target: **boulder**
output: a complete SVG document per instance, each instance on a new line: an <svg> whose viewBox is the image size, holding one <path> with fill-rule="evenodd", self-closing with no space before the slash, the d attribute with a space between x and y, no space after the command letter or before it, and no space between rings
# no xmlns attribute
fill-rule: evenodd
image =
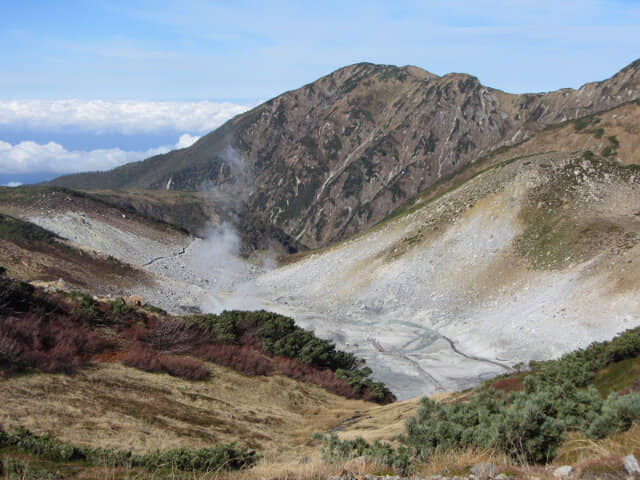
<svg viewBox="0 0 640 480"><path fill-rule="evenodd" d="M493 478L496 474L496 470L497 472L496 466L490 463L486 462L482 462L475 465L471 468L471 473L475 476L481 480L487 480Z"/></svg>
<svg viewBox="0 0 640 480"><path fill-rule="evenodd" d="M557 468L554 470L553 475L556 478L565 479L571 477L573 473L573 467L571 466L566 465Z"/></svg>
<svg viewBox="0 0 640 480"><path fill-rule="evenodd" d="M623 465L627 473L631 475L636 475L640 474L640 466L637 460L633 454L630 454L622 458Z"/></svg>

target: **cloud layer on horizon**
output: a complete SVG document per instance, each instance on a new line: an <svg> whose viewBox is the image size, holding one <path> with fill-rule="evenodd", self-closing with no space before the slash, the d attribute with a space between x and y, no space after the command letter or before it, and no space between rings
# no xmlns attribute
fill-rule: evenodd
<svg viewBox="0 0 640 480"><path fill-rule="evenodd" d="M68 128L97 134L115 132L129 135L162 131L189 132L205 133L214 130L232 117L248 110L250 106L224 102L220 103L207 101L191 102L173 102L165 101L159 102L124 100L118 101L63 99L65 100L22 100L0 101L0 127L24 128L36 130L61 131Z"/></svg>
<svg viewBox="0 0 640 480"><path fill-rule="evenodd" d="M201 137L183 134L175 145L162 146L142 151L125 151L118 148L102 149L87 151L68 151L60 144L53 142L42 144L30 141L25 141L14 145L0 140L0 174L23 174L39 172L50 172L58 174L74 173L88 171L108 170L126 163L137 161L175 149L185 148L196 142Z"/></svg>

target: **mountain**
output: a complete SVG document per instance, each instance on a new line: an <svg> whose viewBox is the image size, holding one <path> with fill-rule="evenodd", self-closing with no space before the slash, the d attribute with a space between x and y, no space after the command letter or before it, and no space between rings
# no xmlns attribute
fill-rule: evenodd
<svg viewBox="0 0 640 480"><path fill-rule="evenodd" d="M440 180L450 176L492 150L524 141L547 126L612 108L640 97L640 59L607 80L586 84L577 90L567 89L546 93L513 95L484 86L473 76L455 73L437 76L414 66L400 67L362 63L345 67L297 90L287 92L231 120L190 147L122 166L109 172L77 174L58 178L51 184L86 189L152 189L211 190L229 194L243 230L275 228L303 246L314 247L322 246L364 230L382 219L401 204Z"/></svg>
<svg viewBox="0 0 640 480"><path fill-rule="evenodd" d="M411 199L374 227L341 243L288 257L274 270L259 258L233 261L224 233L214 232L205 240L140 228L132 218L123 219L116 209L106 218L100 203L69 202L67 194L28 197L19 203L5 195L26 195L29 188L6 190L0 208L77 243L145 270L155 281L153 288L143 285L130 287L128 292L171 312L185 313L198 306L209 312L232 308L264 308L294 318L298 324L367 360L375 375L403 399L432 392L470 387L521 362L551 358L638 325L640 306L640 175L638 153L640 101L636 100L597 114L550 125L514 146L496 149ZM19 275L30 258L0 260L11 275ZM183 192L157 190L159 197Z"/></svg>
<svg viewBox="0 0 640 480"><path fill-rule="evenodd" d="M59 272L73 260L104 279L104 285L79 284L92 292L117 280L106 268L89 269L96 258L105 258L131 283L132 266L145 275L139 281L155 285L122 286L154 304L179 312L181 305L202 305L202 297L258 299L267 309L294 316L298 324L366 359L376 378L385 381L402 399L435 391L466 390L382 406L344 399L309 384L281 376L239 374L221 365L260 366L264 356L248 355L250 314L220 315L220 319L238 318L220 350L226 363L198 362L200 330L184 330L185 322L208 322L215 316L169 317L153 306L129 306L122 300L60 290L57 284L46 283L52 295L24 286L0 288L0 310L17 310L7 319L0 313L0 369L15 355L43 367L0 378L0 462L4 471L19 473L38 471L38 477L108 478L126 473L141 478L194 473L202 447L228 448L237 440L265 457L256 465L228 478L329 478L335 471L406 474L405 468L416 467L423 478L453 471L467 472L488 461L516 478L542 477L561 465L572 465L584 478L626 478L621 457L631 452L638 457L640 371L640 167L632 163L637 152L640 101L631 102L606 112L552 125L520 144L486 156L397 209L393 216L347 242L290 257L290 263L268 271L246 273L247 280L223 284L213 259L221 238L189 238L170 226L123 212L86 194L42 186L0 190L0 210L15 215L0 229L0 259L8 274L31 280L52 274L34 267L59 257L54 249L76 249L58 261ZM425 457L359 441L341 442L361 436L419 449ZM8 339L47 355L27 356ZM208 371L209 378L188 381L178 376ZM531 363L590 345L555 361ZM77 359L72 375L54 372ZM224 276L232 275L228 258L219 265ZM85 279L71 271L67 286ZM69 345L88 355L68 356ZM105 335L118 341L113 343L95 342ZM17 284L0 273L2 285ZM258 318L280 317L257 311ZM430 446L448 445L431 453Z"/></svg>

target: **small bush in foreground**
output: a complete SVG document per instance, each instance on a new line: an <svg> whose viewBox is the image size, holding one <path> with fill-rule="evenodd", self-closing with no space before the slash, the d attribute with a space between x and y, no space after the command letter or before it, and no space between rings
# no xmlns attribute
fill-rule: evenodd
<svg viewBox="0 0 640 480"><path fill-rule="evenodd" d="M322 442L321 449L323 460L330 463L337 463L363 456L379 467L390 467L399 474L405 476L411 474L414 468L414 463L410 449L405 447L395 448L387 443L376 441L372 444L367 443L365 440L359 437L354 440L340 440L337 435L333 434L327 436L317 433L313 435L313 439Z"/></svg>
<svg viewBox="0 0 640 480"><path fill-rule="evenodd" d="M409 418L406 426L407 432L403 439L406 444L414 448L419 456L426 460L435 453L453 449L478 448L492 448L505 453L515 459L530 462L541 463L553 460L557 449L569 430L585 431L590 438L597 439L629 428L634 420L640 419L640 394L621 396L613 394L603 401L595 389L579 390L568 384L553 387L541 386L529 391L512 393L508 395L492 391L474 396L468 403L442 404L423 398L417 416Z"/></svg>
<svg viewBox="0 0 640 480"><path fill-rule="evenodd" d="M160 363L164 371L174 376L189 380L204 380L209 377L210 373L201 360L188 357L181 357L173 355L159 355Z"/></svg>

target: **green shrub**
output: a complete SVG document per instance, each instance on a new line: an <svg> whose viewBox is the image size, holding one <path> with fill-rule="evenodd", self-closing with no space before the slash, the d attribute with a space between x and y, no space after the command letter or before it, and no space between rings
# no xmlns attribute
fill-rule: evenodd
<svg viewBox="0 0 640 480"><path fill-rule="evenodd" d="M335 372L337 377L346 380L353 390L368 400L383 402L391 401L396 398L384 384L370 380L371 370L360 367L364 362L356 358L353 354L336 350L335 345L328 341L319 338L311 331L305 330L297 326L293 319L274 313L262 310L253 312L235 311L225 311L218 315L208 314L188 317L187 321L196 324L215 338L217 342L224 344L238 343L252 335L259 339L264 351L272 355L283 356L320 369L329 369Z"/></svg>
<svg viewBox="0 0 640 480"><path fill-rule="evenodd" d="M619 141L615 135L607 137L611 145L614 149L616 149L620 146Z"/></svg>
<svg viewBox="0 0 640 480"><path fill-rule="evenodd" d="M256 453L244 447L237 447L235 443L225 445L219 445L215 447L192 450L182 448L166 451L161 451L133 457L133 465L142 466L148 469L169 468L187 471L200 471L237 470L254 464L258 458Z"/></svg>
<svg viewBox="0 0 640 480"><path fill-rule="evenodd" d="M585 117L574 120L574 125L575 131L580 131L592 124L596 124L600 122L600 119L596 117L590 116L586 117Z"/></svg>
<svg viewBox="0 0 640 480"><path fill-rule="evenodd" d="M24 248L31 248L37 245L50 245L61 238L51 231L44 229L34 224L6 215L0 214L0 237Z"/></svg>
<svg viewBox="0 0 640 480"><path fill-rule="evenodd" d="M631 427L632 423L640 418L640 395L636 394L619 395L612 392L603 404L601 415L594 420L587 433L590 437L597 439L602 438L620 431L626 431Z"/></svg>
<svg viewBox="0 0 640 480"><path fill-rule="evenodd" d="M9 434L5 432L0 437L0 448L12 447L22 452L46 458L50 460L59 462L83 459L84 455L81 449L66 442L61 442L54 437L49 435L38 436L23 428L18 428L13 433Z"/></svg>
<svg viewBox="0 0 640 480"><path fill-rule="evenodd" d="M120 299L113 301L109 302L112 312L116 315L121 315L126 314L130 312L135 309L130 306L122 299Z"/></svg>
<svg viewBox="0 0 640 480"><path fill-rule="evenodd" d="M63 442L50 435L37 436L22 427L11 433L0 430L0 449L9 447L23 453L45 458L54 462L67 462L80 460L92 466L127 467L125 468L142 467L150 470L165 469L175 469L185 471L201 471L236 470L253 465L260 458L255 452L245 447L238 447L235 443L218 445L214 447L193 450L182 448L139 455L133 455L131 451L75 446L67 442Z"/></svg>
<svg viewBox="0 0 640 480"><path fill-rule="evenodd" d="M384 442L376 441L372 444L370 444L360 437L353 440L340 440L337 435L333 434L327 436L315 432L313 439L322 442L321 451L323 460L330 463L336 463L363 456L379 467L390 467L399 474L405 476L410 475L414 470L415 463L412 452L409 448L405 447L394 448L392 445Z"/></svg>
<svg viewBox="0 0 640 480"><path fill-rule="evenodd" d="M102 316L99 310L99 303L89 294L78 291L74 291L69 294L74 303L74 307L77 313L86 317L91 321L95 321Z"/></svg>
<svg viewBox="0 0 640 480"><path fill-rule="evenodd" d="M34 467L23 460L11 458L0 459L0 473L4 474L3 478L20 480L24 479L33 480L37 479L48 480L52 480L62 478L58 473Z"/></svg>

